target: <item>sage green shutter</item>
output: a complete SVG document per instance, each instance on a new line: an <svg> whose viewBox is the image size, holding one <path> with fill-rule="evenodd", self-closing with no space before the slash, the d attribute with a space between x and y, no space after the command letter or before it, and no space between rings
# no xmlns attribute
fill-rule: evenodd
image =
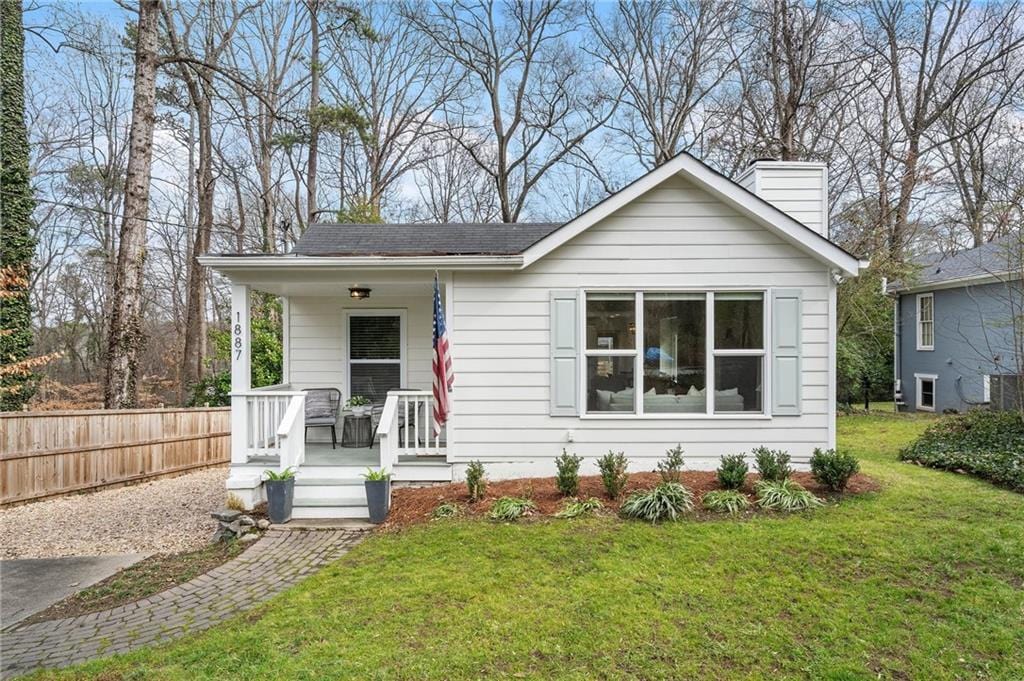
<svg viewBox="0 0 1024 681"><path fill-rule="evenodd" d="M771 350L772 392L772 415L801 415L801 356L802 294L800 289L777 289L772 291L772 337Z"/></svg>
<svg viewBox="0 0 1024 681"><path fill-rule="evenodd" d="M579 331L579 307L578 292L574 290L553 290L550 295L550 415L555 416L574 416L578 414L578 359L580 346Z"/></svg>

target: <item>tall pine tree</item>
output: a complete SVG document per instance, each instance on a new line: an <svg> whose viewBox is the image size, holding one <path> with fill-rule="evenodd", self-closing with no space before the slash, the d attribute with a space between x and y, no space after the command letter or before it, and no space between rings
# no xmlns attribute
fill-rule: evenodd
<svg viewBox="0 0 1024 681"><path fill-rule="evenodd" d="M29 149L24 106L24 37L21 0L0 0L0 410L20 410L34 391L35 382L28 359L32 344L31 315L29 284L35 243L31 220L34 204L30 188L29 167Z"/></svg>

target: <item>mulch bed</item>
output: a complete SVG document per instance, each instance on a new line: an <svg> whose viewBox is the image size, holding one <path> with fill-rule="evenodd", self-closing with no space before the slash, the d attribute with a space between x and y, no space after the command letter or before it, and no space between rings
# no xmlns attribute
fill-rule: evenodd
<svg viewBox="0 0 1024 681"><path fill-rule="evenodd" d="M382 529L397 529L430 521L432 512L439 504L447 502L460 504L464 517L486 517L495 501L503 496L524 497L533 501L538 508L534 517L552 516L560 510L565 500L558 492L554 477L526 478L488 482L485 498L470 505L466 485L460 482L441 486L395 489L392 493L392 504L387 521L382 525ZM660 474L652 472L630 473L625 493L616 501L606 497L600 476L580 476L579 498L595 497L601 500L609 513L616 513L621 503L631 491L654 487L661 481ZM836 501L844 497L880 490L880 485L866 474L857 474L850 480L846 491L840 494L830 492L817 483L809 472L796 472L790 477L818 496L829 501ZM700 500L706 492L720 489L715 471L689 471L682 473L682 483L694 494L695 506L694 518L702 520L730 518L725 514L712 513L701 509ZM742 490L752 503L751 509L738 517L749 516L766 513L756 508L753 487L759 476L751 474L747 478Z"/></svg>

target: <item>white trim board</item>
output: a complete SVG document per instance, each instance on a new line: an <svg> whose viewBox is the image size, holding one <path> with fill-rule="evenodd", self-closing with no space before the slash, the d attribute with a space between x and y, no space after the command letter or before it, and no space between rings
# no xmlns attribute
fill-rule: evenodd
<svg viewBox="0 0 1024 681"><path fill-rule="evenodd" d="M728 205L734 208L813 257L839 270L847 276L856 276L867 264L733 181L717 173L684 151L606 199L531 246L523 254L523 267L527 267L580 234L587 229L675 175L679 175Z"/></svg>

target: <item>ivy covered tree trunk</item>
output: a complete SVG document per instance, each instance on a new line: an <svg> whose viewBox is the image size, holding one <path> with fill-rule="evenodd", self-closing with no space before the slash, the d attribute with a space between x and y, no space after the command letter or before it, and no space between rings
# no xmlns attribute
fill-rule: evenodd
<svg viewBox="0 0 1024 681"><path fill-rule="evenodd" d="M156 78L158 65L157 52L157 25L159 0L140 0L135 61L133 104L123 215L113 293L110 326L105 364L104 404L106 408L132 408L137 406L138 387L137 382L138 362L145 340L141 322L142 294L146 248L148 209L155 121Z"/></svg>
<svg viewBox="0 0 1024 681"><path fill-rule="evenodd" d="M18 0L0 0L0 232L2 239L0 250L0 350L0 366L13 370L0 372L0 411L20 410L31 396L35 385L35 377L26 364L32 345L31 312L29 289L32 260L35 246L31 220L34 204L30 188L28 139L24 115L24 36L22 20L22 3Z"/></svg>

